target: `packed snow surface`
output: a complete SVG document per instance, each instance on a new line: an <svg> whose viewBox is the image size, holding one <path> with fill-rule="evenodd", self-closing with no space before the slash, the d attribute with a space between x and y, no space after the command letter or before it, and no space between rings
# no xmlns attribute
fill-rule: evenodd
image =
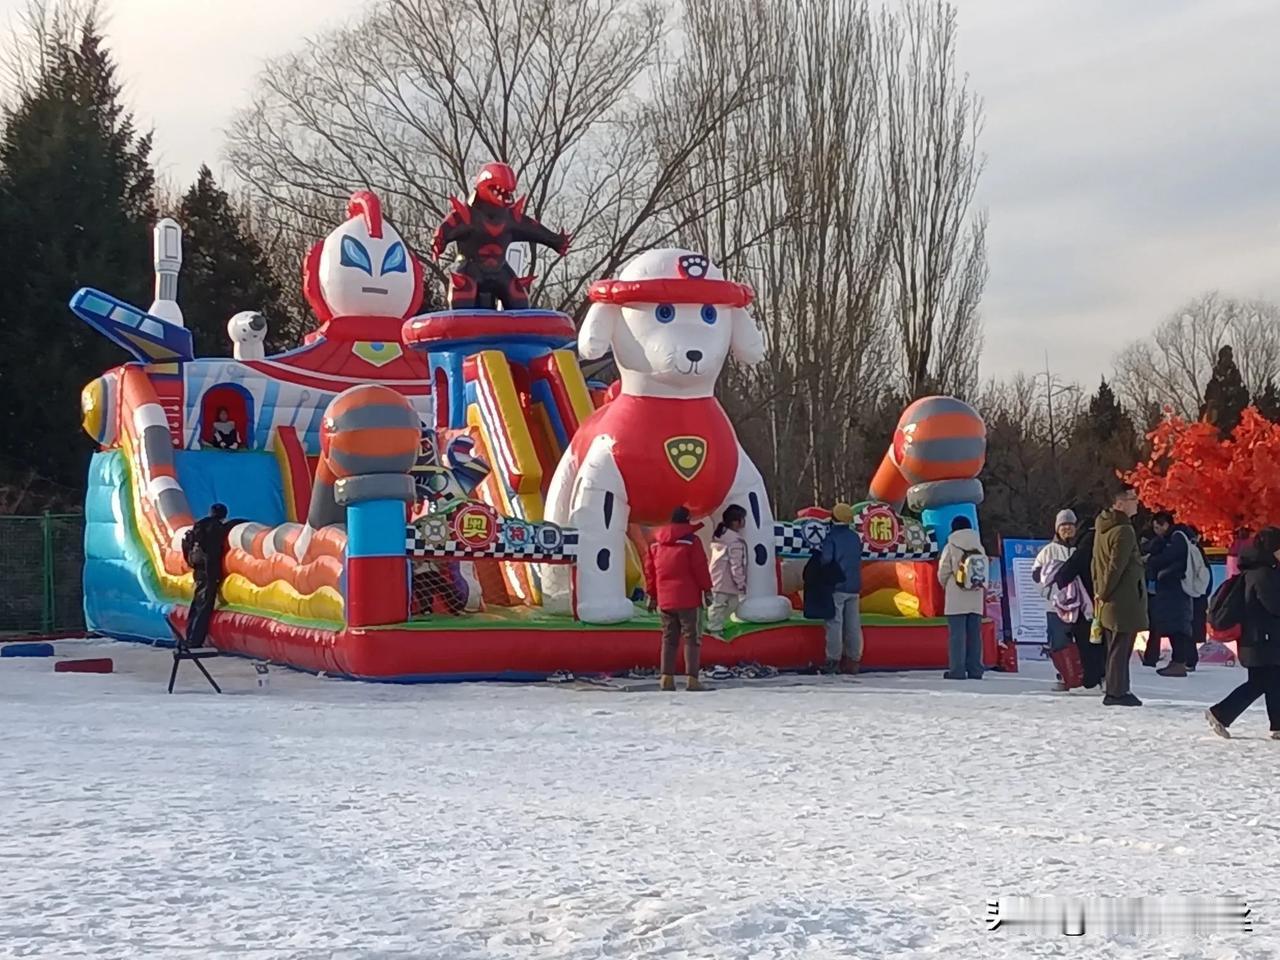
<svg viewBox="0 0 1280 960"><path fill-rule="evenodd" d="M612 691L565 685L367 685L274 669L263 692L248 661L222 658L209 664L228 692L216 697L188 663L173 697L163 692L171 659L165 651L126 644L59 643L60 653L116 657L116 675L53 674L49 660L0 660L0 958L247 958L808 958L1263 958L1280 956L1280 742L1268 740L1261 703L1244 715L1229 742L1209 734L1202 711L1244 676L1239 668L1205 666L1187 680L1164 680L1134 664L1141 709L1104 708L1096 694L1053 692L1047 664L1024 663L1022 673L959 683L920 673L869 675L856 681L789 677L740 683L703 694ZM1253 907L1253 934L1146 937L986 931L987 898L1018 895L1081 896L1235 895Z"/></svg>

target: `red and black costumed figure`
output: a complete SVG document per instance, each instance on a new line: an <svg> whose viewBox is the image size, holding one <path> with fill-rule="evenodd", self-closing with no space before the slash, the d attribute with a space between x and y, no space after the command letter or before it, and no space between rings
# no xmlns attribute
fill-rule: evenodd
<svg viewBox="0 0 1280 960"><path fill-rule="evenodd" d="M562 255L567 252L571 237L565 232L555 233L524 213L526 198L516 198L517 181L514 171L507 164L494 162L484 165L477 177L468 204L450 196L451 212L435 232L432 247L434 256L439 260L449 243L456 243L458 255L454 270L450 273L447 297L450 309L496 308L499 302L505 310L529 308L528 290L535 277L518 277L506 260L507 248L512 242L527 242L552 248Z"/></svg>

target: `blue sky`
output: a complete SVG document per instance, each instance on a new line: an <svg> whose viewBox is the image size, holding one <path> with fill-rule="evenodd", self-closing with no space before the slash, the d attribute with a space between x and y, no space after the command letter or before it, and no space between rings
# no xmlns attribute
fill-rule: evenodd
<svg viewBox="0 0 1280 960"><path fill-rule="evenodd" d="M1280 56L1280 0L959 0L961 64L985 102L987 166L979 197L990 215L988 246L991 274L982 309L986 322L985 375L1043 366L1046 350L1055 372L1090 383L1110 369L1110 357L1123 342L1148 331L1184 299L1214 288L1245 296L1280 297ZM219 172L223 130L266 58L353 14L354 0L114 0L108 32L139 120L155 127L160 172L184 184L205 159ZM1 24L26 0L0 0Z"/></svg>

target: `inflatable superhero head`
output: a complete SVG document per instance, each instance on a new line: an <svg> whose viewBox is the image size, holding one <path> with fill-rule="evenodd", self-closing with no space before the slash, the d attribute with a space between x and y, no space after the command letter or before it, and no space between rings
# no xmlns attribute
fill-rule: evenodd
<svg viewBox="0 0 1280 960"><path fill-rule="evenodd" d="M699 397L712 395L716 379L730 351L739 362L753 364L764 357L764 342L748 307L753 297L750 287L725 279L721 270L704 255L681 249L662 249L641 254L624 265L616 279L596 281L590 288L591 303L579 335L579 352L585 359L598 359L611 349L622 378L622 393L654 396Z"/></svg>
<svg viewBox="0 0 1280 960"><path fill-rule="evenodd" d="M511 207L516 199L517 179L513 170L508 164L497 162L489 162L482 167L473 184L473 198L501 207Z"/></svg>
<svg viewBox="0 0 1280 960"><path fill-rule="evenodd" d="M414 312L421 298L422 266L396 230L383 216L379 199L372 192L363 190L352 194L347 207L348 219L321 242L312 247L304 266L304 292L316 315L323 321L344 317L387 317L406 318Z"/></svg>

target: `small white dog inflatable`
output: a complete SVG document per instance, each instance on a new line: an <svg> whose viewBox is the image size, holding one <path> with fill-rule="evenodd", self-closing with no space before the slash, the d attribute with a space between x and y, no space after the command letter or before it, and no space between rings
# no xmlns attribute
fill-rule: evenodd
<svg viewBox="0 0 1280 960"><path fill-rule="evenodd" d="M778 595L775 566L774 521L762 478L738 442L732 426L714 395L715 382L730 351L739 362L754 363L763 358L765 344L747 308L753 296L749 287L729 281L707 257L684 249L663 249L642 254L625 265L616 279L597 281L590 289L591 305L578 336L579 354L595 360L611 350L620 372L620 393L583 422L557 467L548 494L547 519L578 530L576 614L585 623L615 623L631 618L635 609L625 592L625 547L628 522L653 525L668 522L675 507L687 506L695 519L717 518L729 504L740 504L747 512L748 575L746 595L737 615L748 622L773 622L790 614L789 601ZM574 596L565 568L548 567L543 572L544 604L566 611Z"/></svg>
<svg viewBox="0 0 1280 960"><path fill-rule="evenodd" d="M233 344L233 357L238 360L259 360L265 357L264 344L268 328L266 319L261 313L254 311L242 311L232 316L227 325L228 334Z"/></svg>

